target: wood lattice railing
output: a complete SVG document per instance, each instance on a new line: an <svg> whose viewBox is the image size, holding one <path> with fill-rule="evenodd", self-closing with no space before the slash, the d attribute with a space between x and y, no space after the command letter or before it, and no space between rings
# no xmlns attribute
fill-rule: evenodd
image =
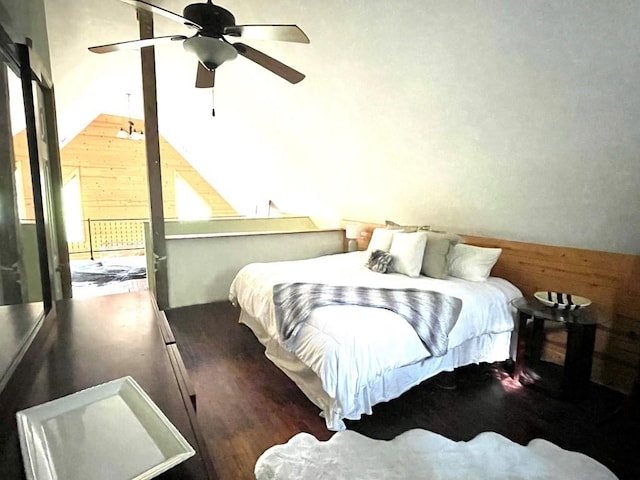
<svg viewBox="0 0 640 480"><path fill-rule="evenodd" d="M92 259L98 254L103 254L109 252L119 252L144 251L144 223L147 219L136 218L132 219L87 219L83 221L83 240L79 241L68 241L69 255L88 255Z"/></svg>

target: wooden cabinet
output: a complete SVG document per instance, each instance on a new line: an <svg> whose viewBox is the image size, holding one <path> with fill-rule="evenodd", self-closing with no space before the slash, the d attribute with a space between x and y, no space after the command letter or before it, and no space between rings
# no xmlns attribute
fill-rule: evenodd
<svg viewBox="0 0 640 480"><path fill-rule="evenodd" d="M23 360L29 363L16 371L17 378L12 379L0 398L0 466L3 479L24 478L15 417L16 411L67 395L80 390L128 375L134 378L197 452L195 456L164 473L158 478L169 479L201 479L216 478L208 453L199 429L194 407L195 397L175 342L167 344L160 322L163 316L148 291L78 300L65 300L57 303L57 317L49 328L42 331L45 338L33 344L39 350Z"/></svg>

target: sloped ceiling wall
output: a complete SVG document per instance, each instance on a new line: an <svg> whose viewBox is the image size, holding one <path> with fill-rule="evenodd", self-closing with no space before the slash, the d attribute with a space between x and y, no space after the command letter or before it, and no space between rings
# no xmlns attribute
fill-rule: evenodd
<svg viewBox="0 0 640 480"><path fill-rule="evenodd" d="M311 45L250 42L254 46L307 74L305 81L294 86L241 57L222 66L217 72L214 103L217 115L211 118L211 91L193 89L196 63L177 43L156 48L160 130L240 213L253 213L257 204L272 200L280 209L337 223L341 219L435 225L464 233L625 253L640 253L640 161L640 91L636 85L640 74L640 10L634 0L539 1L533 2L450 0L366 0L307 2L287 0L225 0L218 3L234 13L238 23L295 23L302 27L311 39ZM116 0L45 0L61 137L70 138L99 112L127 115L126 92L132 93L132 115L141 115L139 55L134 51L95 56L86 47L138 37L134 9ZM163 18L156 18L156 35L189 34L188 29ZM156 0L157 5L179 13L188 1Z"/></svg>
<svg viewBox="0 0 640 480"><path fill-rule="evenodd" d="M127 126L127 117L122 117L102 114L97 117L61 150L61 168L62 178L65 183L76 174L80 181L80 193L81 215L84 220L115 220L148 218L149 198L146 174L146 162L144 142L118 138L116 134L120 128ZM160 143L164 213L166 219L174 219L178 217L176 183L176 175L180 176L211 209L212 216L236 216L237 212L186 162L164 138L160 137ZM14 136L14 153L21 176L22 185L20 190L24 193L24 219L31 220L35 218L26 131L22 130ZM137 119L134 124L138 126L142 123Z"/></svg>

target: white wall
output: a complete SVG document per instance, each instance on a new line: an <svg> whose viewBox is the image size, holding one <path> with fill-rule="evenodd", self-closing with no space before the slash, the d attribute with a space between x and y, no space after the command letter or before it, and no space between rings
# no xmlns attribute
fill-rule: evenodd
<svg viewBox="0 0 640 480"><path fill-rule="evenodd" d="M17 43L27 43L27 38L31 40L33 50L43 64L42 67L49 76L51 72L51 66L49 56L49 47L47 35L47 26L44 6L45 0L0 0L0 22L5 30L13 41Z"/></svg>
<svg viewBox="0 0 640 480"><path fill-rule="evenodd" d="M237 23L295 23L302 27L311 39L311 45L247 42L308 75L302 83L293 86L242 57L218 68L215 92L216 118L210 116L211 92L193 89L195 62L176 44L157 48L160 130L240 213L252 213L258 203L270 198L281 210L337 222L341 218L380 222L390 218L401 223L428 224L470 234L626 253L640 253L640 161L640 90L636 86L640 73L640 9L634 0L549 0L530 2L503 0L365 0L310 2L245 0L218 2L235 13ZM98 55L73 64L68 47L81 20L70 30L65 18L50 35L57 90L69 92L58 105L62 113L73 97L81 98L91 79L102 79L100 95L92 95L92 103L108 102L113 108L140 76L131 52L109 54L123 63ZM135 19L119 1L78 0L72 10L92 23L76 36L89 45L129 39L136 31ZM156 19L157 34L184 33L184 28L165 19ZM47 0L47 14L64 16L65 0ZM159 0L155 3L178 13L188 1Z"/></svg>

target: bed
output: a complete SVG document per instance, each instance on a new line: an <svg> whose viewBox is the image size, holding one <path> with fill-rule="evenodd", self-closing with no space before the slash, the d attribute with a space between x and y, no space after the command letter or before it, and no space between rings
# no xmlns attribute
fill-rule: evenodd
<svg viewBox="0 0 640 480"><path fill-rule="evenodd" d="M396 398L409 389L436 374L474 363L502 361L511 357L511 339L514 326L514 314L509 305L511 299L521 296L520 290L506 280L492 277L480 282L447 276L442 279L421 275L414 277L399 273L378 273L365 266L371 251L359 251L304 260L249 264L240 270L230 288L229 301L241 308L239 321L249 327L265 348L265 355L297 384L309 399L320 408L329 430L345 430L344 419L357 420L364 414L371 414L375 404ZM406 319L390 309L356 305L326 305L313 309L307 321L296 330L294 343L285 346L277 320L274 301L274 286L293 283L366 287L374 289L408 289L434 292L460 299L462 307L447 339L447 347L444 354L433 355Z"/></svg>

